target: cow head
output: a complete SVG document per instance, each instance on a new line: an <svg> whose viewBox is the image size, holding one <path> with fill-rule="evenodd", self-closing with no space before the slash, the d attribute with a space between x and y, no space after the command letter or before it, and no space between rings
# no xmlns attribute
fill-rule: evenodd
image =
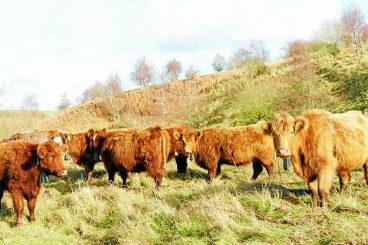
<svg viewBox="0 0 368 245"><path fill-rule="evenodd" d="M184 144L184 148L187 153L193 153L193 151L195 151L198 139L202 134L202 132L200 131L195 130L191 129L193 130L185 130L183 133L182 137Z"/></svg>
<svg viewBox="0 0 368 245"><path fill-rule="evenodd" d="M62 158L64 154L67 150L67 146L65 145L61 145L51 140L44 143L38 145L37 149L38 159L41 169L46 172L46 174L56 175L56 176L60 177L67 174L67 171L64 166Z"/></svg>
<svg viewBox="0 0 368 245"><path fill-rule="evenodd" d="M281 113L276 113L270 122L266 122L263 126L263 129L267 132L271 133L273 138L274 145L276 150L276 155L281 158L285 159L291 156L291 141L295 134L306 128L307 122L305 118L300 117L294 118L289 113L285 112L279 112Z"/></svg>
<svg viewBox="0 0 368 245"><path fill-rule="evenodd" d="M172 133L174 135L170 136L173 138L172 142L172 146L175 150L176 153L185 154L186 154L185 148L185 144L183 138L183 132L182 130L174 129Z"/></svg>
<svg viewBox="0 0 368 245"><path fill-rule="evenodd" d="M88 130L86 134L87 148L89 152L93 152L94 150L94 142L97 136L97 132L93 129L92 128Z"/></svg>
<svg viewBox="0 0 368 245"><path fill-rule="evenodd" d="M100 130L94 130L92 135L89 130L89 132L90 144L90 149L93 153L93 157L94 161L99 161L99 153L102 146L103 142L106 137L107 131L105 127L104 129Z"/></svg>

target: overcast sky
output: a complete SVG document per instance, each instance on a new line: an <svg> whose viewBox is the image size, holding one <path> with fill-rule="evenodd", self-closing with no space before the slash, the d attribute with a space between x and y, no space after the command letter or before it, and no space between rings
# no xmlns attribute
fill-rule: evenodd
<svg viewBox="0 0 368 245"><path fill-rule="evenodd" d="M18 109L26 94L36 94L41 110L55 110L62 94L66 92L72 101L97 80L104 81L111 74L117 73L122 78L124 89L130 89L134 87L129 75L136 58L145 55L147 60L155 64L158 70L171 58L175 57L182 62L185 70L189 65L193 65L203 74L212 72L211 63L217 52L228 58L237 48L246 47L251 39L262 39L270 51L272 60L283 54L282 49L289 40L310 38L323 20L339 17L344 8L352 2L340 0L185 0L73 0L65 1L48 0L40 1L0 0L0 84L6 84L8 90L1 106L6 109ZM368 16L368 0L357 1L353 1Z"/></svg>

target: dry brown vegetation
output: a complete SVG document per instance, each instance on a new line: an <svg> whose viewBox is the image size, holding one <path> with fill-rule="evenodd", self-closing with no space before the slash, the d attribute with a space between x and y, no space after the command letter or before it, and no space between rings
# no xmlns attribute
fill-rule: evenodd
<svg viewBox="0 0 368 245"><path fill-rule="evenodd" d="M155 85L122 93L113 97L114 103L114 108L111 108L108 98L97 99L66 110L47 120L42 124L46 127L60 128L73 131L78 130L84 130L91 127L108 127L112 128L121 127L142 127L153 126L159 124L164 126L181 123L185 122L188 117L195 113L200 113L201 106L209 99L209 92L219 85L227 82L235 76L240 76L241 71L237 70L233 70L211 75L202 76L173 82ZM114 121L113 113L118 114Z"/></svg>

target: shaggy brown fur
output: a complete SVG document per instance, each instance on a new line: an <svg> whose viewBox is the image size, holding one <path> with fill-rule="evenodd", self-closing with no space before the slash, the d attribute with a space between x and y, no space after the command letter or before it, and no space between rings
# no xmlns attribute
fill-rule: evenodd
<svg viewBox="0 0 368 245"><path fill-rule="evenodd" d="M171 150L170 136L168 132L158 127L142 130L129 130L110 132L104 130L98 133L94 142L96 148L99 152L109 176L109 181L110 183L114 181L114 176L116 171L119 171L123 180L123 185L126 185L127 172L136 172L147 171L150 176L155 179L156 187L160 187L164 173L164 166L169 158Z"/></svg>
<svg viewBox="0 0 368 245"><path fill-rule="evenodd" d="M23 199L24 197L27 201L29 212L29 220L31 221L35 220L34 211L37 197L41 187L40 180L39 182L41 171L44 171L48 174L59 176L65 175L66 171L62 159L63 153L67 150L65 145L60 146L60 145L52 141L40 144L34 144L24 141L12 141L0 143L0 202L5 190L10 192L13 202L16 215L16 224L18 227L22 222L23 206Z"/></svg>
<svg viewBox="0 0 368 245"><path fill-rule="evenodd" d="M67 144L69 149L69 153L71 157L73 162L78 165L85 168L87 178L86 179L87 182L90 182L93 172L95 164L100 161L97 153L93 150L93 138L97 132L93 129L89 129L87 133L69 134L67 136L67 140L66 144Z"/></svg>
<svg viewBox="0 0 368 245"><path fill-rule="evenodd" d="M311 192L313 206L317 206L317 193L321 199L321 203L322 207L327 207L327 199L332 183L332 179L335 172L337 172L340 178L341 190L344 190L349 181L350 171L363 166L367 183L368 179L366 172L368 157L368 119L360 112L354 111L338 114L333 114L328 112L316 110L316 111L307 112L294 119L289 115L287 120L274 119L281 114L276 114L269 125L275 140L275 148L290 149L290 151L295 173L306 181ZM291 133L289 127L275 124L277 123L287 125L293 124L293 130ZM283 128L283 130L275 131L274 128ZM285 155L280 154L279 157L285 157Z"/></svg>
<svg viewBox="0 0 368 245"><path fill-rule="evenodd" d="M184 132L184 141L186 150L194 154L197 164L203 168L207 169L210 181L218 174L221 172L221 164L228 164L238 166L253 162L254 172L252 179L256 179L262 171L264 166L268 172L269 176L273 174L273 158L274 150L273 141L271 135L264 130L263 126L267 123L262 121L255 125L244 127L240 127L228 129L222 129L218 128L206 129L201 132L194 133L190 130Z"/></svg>

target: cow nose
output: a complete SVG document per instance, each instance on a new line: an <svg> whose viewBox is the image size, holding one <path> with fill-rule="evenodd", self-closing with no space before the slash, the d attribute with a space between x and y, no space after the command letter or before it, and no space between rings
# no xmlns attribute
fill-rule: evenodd
<svg viewBox="0 0 368 245"><path fill-rule="evenodd" d="M290 157L291 153L289 149L287 148L278 148L277 151L277 156L283 158L285 158Z"/></svg>
<svg viewBox="0 0 368 245"><path fill-rule="evenodd" d="M62 172L62 176L66 176L67 174L67 170L63 170Z"/></svg>

